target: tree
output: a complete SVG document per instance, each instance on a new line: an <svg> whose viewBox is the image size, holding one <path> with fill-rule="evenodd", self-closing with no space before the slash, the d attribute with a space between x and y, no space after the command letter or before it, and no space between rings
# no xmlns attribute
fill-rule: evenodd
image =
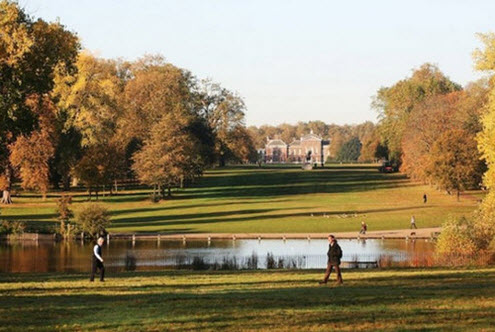
<svg viewBox="0 0 495 332"><path fill-rule="evenodd" d="M446 94L454 91L461 90L460 86L452 81L441 72L436 66L426 63L414 71L411 77L402 80L390 87L385 87L378 90L377 94L374 98L372 105L379 113L379 130L383 141L387 146L389 150L391 159L400 161L402 156L402 149L403 135L408 123L409 116L417 104L432 96Z"/></svg>
<svg viewBox="0 0 495 332"><path fill-rule="evenodd" d="M54 149L46 133L46 132L33 131L29 137L23 136L18 137L15 143L10 146L10 161L13 167L19 170L22 181L21 184L24 189L31 189L41 191L44 200L49 187L49 166L48 162L54 153Z"/></svg>
<svg viewBox="0 0 495 332"><path fill-rule="evenodd" d="M158 191L165 195L165 189L168 189L168 195L171 196L171 188L175 186L180 186L183 181L193 179L201 175L204 167L199 149L200 145L190 130L191 116L178 106L173 113L167 113L163 115L160 121L152 127L151 136L144 140L144 144L142 149L134 154L133 159L134 163L132 167L139 180L144 183L154 187L153 193L156 197Z"/></svg>
<svg viewBox="0 0 495 332"><path fill-rule="evenodd" d="M72 197L67 195L62 195L57 201L57 207L56 211L57 215L57 219L60 223L60 235L65 239L69 239L73 234L73 228L69 221L74 217L73 211L69 208L72 202Z"/></svg>
<svg viewBox="0 0 495 332"><path fill-rule="evenodd" d="M433 96L416 106L414 110L409 116L408 125L405 129L402 142L403 158L402 170L415 180L432 183L429 176L432 156L431 150L434 144L441 134L448 130L456 128L461 128L461 123L456 119L455 115L457 111L459 101L462 96L463 92L456 92L446 95Z"/></svg>
<svg viewBox="0 0 495 332"><path fill-rule="evenodd" d="M53 78L55 71L70 72L74 70L73 64L79 49L79 43L77 37L58 23L48 23L40 19L35 21L31 18L14 2L2 0L0 4L0 161L0 171L4 181L2 203L11 203L10 192L12 180L12 167L9 162L9 147L20 136L29 136L32 131L38 129L38 115L34 113L26 102L31 95L43 96L51 91L54 83Z"/></svg>
<svg viewBox="0 0 495 332"><path fill-rule="evenodd" d="M357 137L353 137L352 139L343 144L337 155L336 159L339 161L357 161L360 155L362 145L358 138Z"/></svg>
<svg viewBox="0 0 495 332"><path fill-rule="evenodd" d="M437 247L441 255L455 255L463 245L459 245L459 241L464 241L469 257L483 257L485 253L491 254L492 262L495 256L495 194L493 190L495 183L495 90L495 77L492 73L495 69L495 34L480 34L479 36L484 45L484 50L477 49L474 53L476 68L490 73L488 94L484 93L487 89L480 85L474 90L482 93L473 94L475 99L468 100L467 104L473 106L476 111L468 113L467 118L473 119L472 114L479 114L482 108L481 122L475 121L465 121L465 130L476 132L480 125L482 129L477 136L478 149L481 153L481 158L485 159L488 170L485 172L483 180L486 187L490 190L483 200L479 208L472 219L464 219L456 224L448 223L444 225L445 235L441 235ZM450 137L453 141L460 138Z"/></svg>
<svg viewBox="0 0 495 332"><path fill-rule="evenodd" d="M105 189L106 186L112 193L112 182L124 174L125 168L124 150L118 143L110 142L107 144L95 145L88 147L74 169L74 174L86 187L88 191L90 201L92 192L95 192L97 201L100 188Z"/></svg>
<svg viewBox="0 0 495 332"><path fill-rule="evenodd" d="M151 129L156 123L160 122L161 118L167 114L173 113L178 104L187 109L192 109L192 102L190 88L190 74L166 62L160 57L148 57L139 60L131 66L132 77L125 86L123 98L125 104L124 113L119 125L121 134L126 141L131 141L134 137L142 141L150 138L151 133Z"/></svg>
<svg viewBox="0 0 495 332"><path fill-rule="evenodd" d="M439 138L433 144L430 154L431 158L430 175L435 184L449 192L455 190L459 200L459 192L477 186L481 180L481 175L477 170L476 164L479 163L479 155L476 146L476 142L465 130L459 129L451 129L441 134Z"/></svg>
<svg viewBox="0 0 495 332"><path fill-rule="evenodd" d="M495 93L495 75L493 75L495 68L495 34L491 33L487 34L480 34L479 37L485 46L483 50L478 49L474 53L474 57L477 69L490 73L490 90L488 96L488 100L485 106L481 121L482 129L477 138L478 142L478 148L486 162L488 168L484 175L483 180L485 186L490 190L483 200L476 218L476 223L479 229L478 233L482 235L485 240L483 248L489 249L491 253L495 253L495 193L493 189L495 186Z"/></svg>
<svg viewBox="0 0 495 332"><path fill-rule="evenodd" d="M77 213L76 218L76 223L78 224L82 231L88 234L94 238L104 235L106 232L106 228L110 225L111 221L108 210L99 204L90 203L85 206Z"/></svg>
<svg viewBox="0 0 495 332"><path fill-rule="evenodd" d="M87 52L82 52L79 56L77 62L77 73L64 75L64 73L56 76L56 83L52 95L57 102L59 113L59 118L63 123L63 130L66 134L74 127L81 135L81 143L83 147L105 144L112 140L117 130L117 120L121 117L122 111L119 101L121 96L121 87L115 61L99 59Z"/></svg>
<svg viewBox="0 0 495 332"><path fill-rule="evenodd" d="M239 159L238 153L236 152L239 147L239 142L235 136L241 127L245 128L244 121L245 104L241 97L236 94L229 91L218 84L207 81L203 81L200 86L194 88L194 96L197 114L205 118L215 138L214 152L219 166L224 166L227 161ZM252 146L245 149L255 149ZM252 143L252 139L245 143Z"/></svg>

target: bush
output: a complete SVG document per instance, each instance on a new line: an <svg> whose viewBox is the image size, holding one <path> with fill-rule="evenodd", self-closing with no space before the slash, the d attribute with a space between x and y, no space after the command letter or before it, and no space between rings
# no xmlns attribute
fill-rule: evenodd
<svg viewBox="0 0 495 332"><path fill-rule="evenodd" d="M246 267L248 269L253 270L258 269L258 257L256 253L254 252L253 252L250 257L247 258Z"/></svg>
<svg viewBox="0 0 495 332"><path fill-rule="evenodd" d="M85 206L80 210L76 217L76 222L79 226L82 231L88 234L92 237L102 236L106 233L105 229L111 222L107 209L100 205L91 203Z"/></svg>
<svg viewBox="0 0 495 332"><path fill-rule="evenodd" d="M276 261L274 257L273 253L267 253L266 262L266 268L269 269L275 269L277 266Z"/></svg>
<svg viewBox="0 0 495 332"><path fill-rule="evenodd" d="M19 235L24 233L26 226L25 222L19 221L3 221L0 225L0 234L8 234Z"/></svg>
<svg viewBox="0 0 495 332"><path fill-rule="evenodd" d="M191 266L193 270L206 270L209 268L209 264L205 261L203 257L198 256L194 256L193 259Z"/></svg>
<svg viewBox="0 0 495 332"><path fill-rule="evenodd" d="M446 222L438 239L436 249L436 261L441 264L458 265L476 264L477 265L485 265L495 260L495 192L490 192L484 199L482 203L472 219L461 218L459 219L451 219Z"/></svg>
<svg viewBox="0 0 495 332"><path fill-rule="evenodd" d="M69 195L62 195L57 201L57 207L56 211L57 215L57 219L60 223L60 227L58 232L62 238L67 239L71 238L75 235L76 229L75 225L70 224L70 219L74 217L73 212L70 208L72 201L72 197Z"/></svg>

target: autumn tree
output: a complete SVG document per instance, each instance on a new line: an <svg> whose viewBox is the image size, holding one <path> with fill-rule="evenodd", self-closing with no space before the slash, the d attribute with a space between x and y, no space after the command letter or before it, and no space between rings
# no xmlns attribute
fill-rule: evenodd
<svg viewBox="0 0 495 332"><path fill-rule="evenodd" d="M72 75L61 75L56 77L56 84L52 96L58 101L57 105L61 116L66 115L65 129L75 128L81 135L81 143L84 147L101 144L105 144L111 140L117 131L117 120L121 117L122 109L119 101L121 94L121 87L117 73L115 62L111 60L99 59L87 52L82 52L79 56L77 62L77 72Z"/></svg>
<svg viewBox="0 0 495 332"><path fill-rule="evenodd" d="M192 108L192 102L190 94L190 74L166 62L162 57L156 56L146 56L131 65L131 78L125 86L123 94L124 114L120 121L119 127L121 131L121 135L127 141L137 138L142 141L151 137L151 128L160 121L162 117L173 112L177 105L182 105L185 107Z"/></svg>
<svg viewBox="0 0 495 332"><path fill-rule="evenodd" d="M457 111L457 104L462 96L462 92L455 92L445 95L433 96L416 106L414 110L409 116L408 125L403 134L402 150L403 148L402 168L411 178L425 182L430 182L429 176L431 163L430 163L432 147L440 135L450 129L455 128L459 128L461 124L454 118Z"/></svg>
<svg viewBox="0 0 495 332"><path fill-rule="evenodd" d="M454 91L461 90L460 86L452 81L441 72L436 66L426 63L414 71L411 77L402 80L389 87L384 87L378 90L377 94L374 98L372 105L379 113L379 128L382 140L387 146L389 150L391 159L400 161L402 156L402 145L404 132L408 125L408 119L415 106L432 96L447 94Z"/></svg>
<svg viewBox="0 0 495 332"><path fill-rule="evenodd" d="M481 250L490 250L491 254L495 253L495 193L493 190L495 187L495 86L495 75L493 74L495 70L495 34L491 33L487 34L480 34L479 37L484 45L484 49L475 50L474 57L477 69L490 73L490 88L486 105L481 120L482 130L478 136L478 147L482 154L482 156L485 160L488 168L483 178L484 185L489 189L489 193L484 198L477 215L475 231L483 241L480 246Z"/></svg>
<svg viewBox="0 0 495 332"><path fill-rule="evenodd" d="M439 239L437 249L442 256L463 255L462 248L469 248L468 257L490 256L492 260L495 256L495 194L493 190L495 182L495 77L493 73L495 69L495 34L480 34L479 37L484 45L484 49L477 49L474 53L474 58L477 69L489 73L489 84L477 84L471 99L466 101L463 106L467 105L472 110L468 118L476 118L477 114L481 114L481 121L465 121L465 130L477 131L479 127L481 130L477 136L478 149L488 168L483 177L483 183L490 190L484 198L479 208L472 219L464 219L456 223L448 222L443 225L446 231ZM452 140L461 139L452 136ZM463 242L459 246L459 239ZM466 153L466 150L459 153Z"/></svg>
<svg viewBox="0 0 495 332"><path fill-rule="evenodd" d="M78 180L82 182L88 191L90 201L92 196L93 191L96 195L97 200L99 192L108 188L112 194L112 183L123 175L125 169L124 150L120 144L114 142L110 142L106 144L92 145L84 149L83 155L74 168L74 174Z"/></svg>
<svg viewBox="0 0 495 332"><path fill-rule="evenodd" d="M29 137L23 136L19 136L16 141L9 147L10 151L10 161L13 167L19 170L21 179L21 184L24 189L31 189L41 191L44 200L49 187L49 168L48 161L53 155L54 149L46 133L46 132L33 131Z"/></svg>
<svg viewBox="0 0 495 332"><path fill-rule="evenodd" d="M2 203L11 203L10 193L12 174L12 166L9 162L9 147L13 144L19 136L28 137L39 125L37 116L25 102L31 95L36 95L40 98L51 91L54 83L53 79L55 71L71 72L75 69L73 65L79 49L78 39L74 34L68 31L60 23L48 23L40 19L34 20L30 17L19 7L17 3L3 0L0 4L0 147L0 170L2 174L3 190Z"/></svg>
<svg viewBox="0 0 495 332"><path fill-rule="evenodd" d="M481 180L481 175L477 170L476 164L479 162L479 155L476 146L476 142L472 136L470 137L466 131L461 129L453 129L443 132L434 143L430 152L431 156L430 160L431 164L429 172L432 180L437 186L450 192L455 190L458 200L460 192L477 186Z"/></svg>
<svg viewBox="0 0 495 332"><path fill-rule="evenodd" d="M166 113L162 116L160 121L153 126L149 138L144 139L144 144L141 150L135 153L133 157L133 169L139 180L143 183L154 187L154 195L160 192L165 196L165 190L168 190L168 195L171 196L171 188L180 186L182 181L189 179L194 179L202 174L204 165L198 149L200 145L195 136L191 134L190 125L192 120L190 114L178 105L173 112Z"/></svg>

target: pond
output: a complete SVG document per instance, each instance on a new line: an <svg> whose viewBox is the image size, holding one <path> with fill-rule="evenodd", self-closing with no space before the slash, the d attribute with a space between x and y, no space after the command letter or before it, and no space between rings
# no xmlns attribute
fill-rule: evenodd
<svg viewBox="0 0 495 332"><path fill-rule="evenodd" d="M248 263L253 263L253 254L257 268L267 268L267 254L270 254L276 262L282 262L282 267L313 268L325 268L328 240L248 240L181 241L121 240L111 240L103 245L103 257L108 271L121 271L126 269L151 270L171 268L192 263L195 257L200 257L201 261L211 264L235 260L240 267L244 267ZM90 270L91 256L93 243L76 241L70 242L36 241L0 241L0 272L86 272ZM360 240L339 240L343 253L343 261L363 264L354 267L367 267L369 262L374 262L385 257L390 261L401 262L420 257L429 257L433 254L434 243L428 240L404 240L378 239Z"/></svg>

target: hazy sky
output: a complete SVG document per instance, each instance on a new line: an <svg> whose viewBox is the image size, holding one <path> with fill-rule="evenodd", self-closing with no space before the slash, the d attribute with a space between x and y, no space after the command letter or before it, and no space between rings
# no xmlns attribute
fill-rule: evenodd
<svg viewBox="0 0 495 332"><path fill-rule="evenodd" d="M389 85L410 74L412 69L427 61L436 64L452 79L462 85L481 76L473 68L471 53L480 44L474 33L495 31L495 1L397 1L355 1L185 0L18 0L31 15L49 20L59 18L61 22L80 36L84 47L103 57L119 57L132 60L146 53L160 53L173 64L190 70L200 78L210 77L227 88L236 91L244 98L248 108L246 116L248 125L295 123L299 121L320 120L330 123L357 123L376 119L376 112L370 108L371 98L379 87Z"/></svg>

